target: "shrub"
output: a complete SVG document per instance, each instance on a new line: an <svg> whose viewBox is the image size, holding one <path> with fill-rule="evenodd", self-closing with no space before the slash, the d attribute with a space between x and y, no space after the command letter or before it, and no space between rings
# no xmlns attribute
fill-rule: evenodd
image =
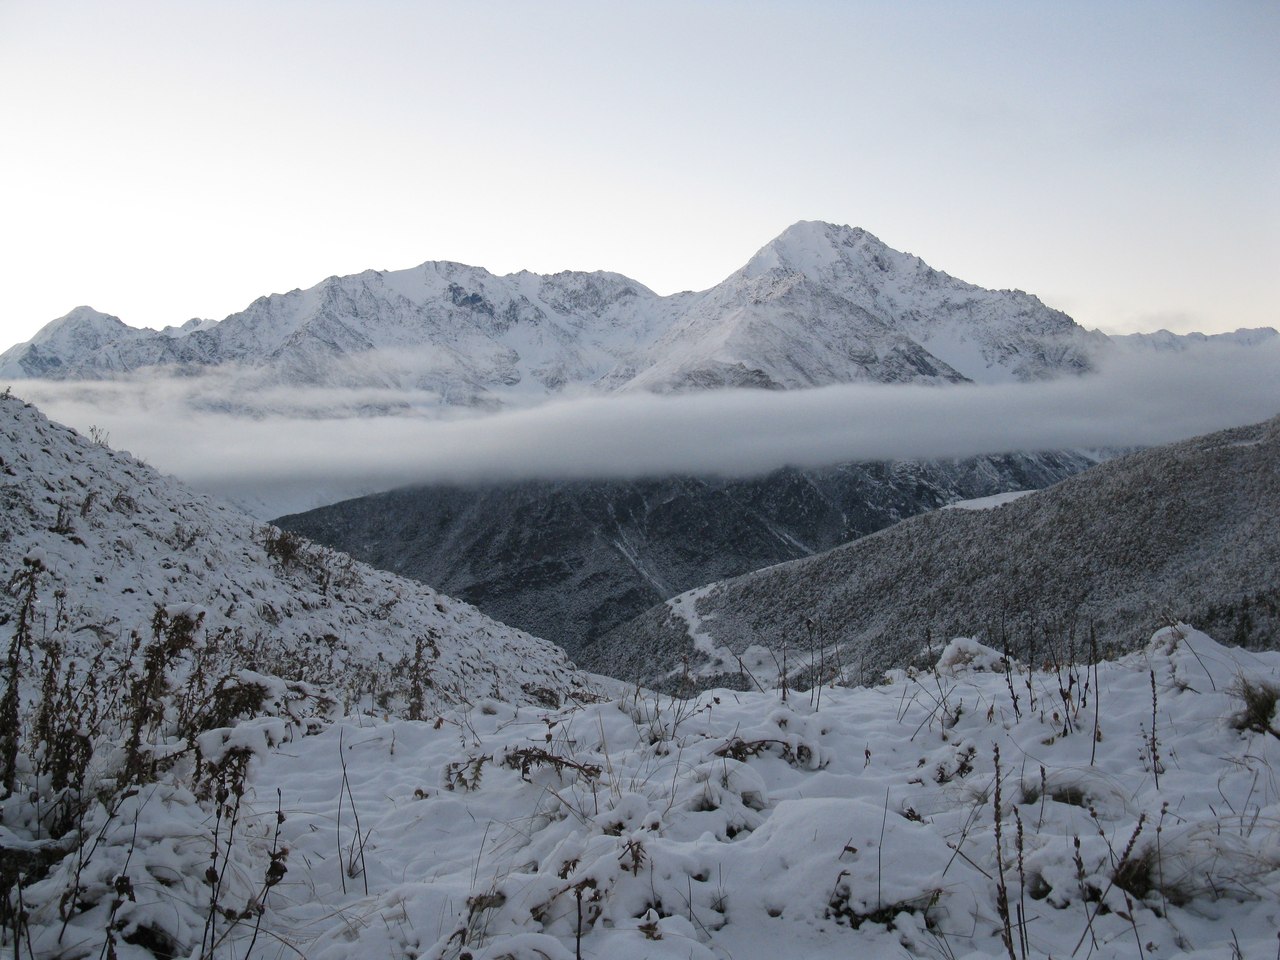
<svg viewBox="0 0 1280 960"><path fill-rule="evenodd" d="M1242 731L1246 730L1261 733L1267 733L1280 738L1280 732L1275 725L1276 707L1280 694L1280 687L1264 681L1253 681L1241 676L1233 686L1231 693L1241 701L1241 710L1231 720L1232 726Z"/></svg>

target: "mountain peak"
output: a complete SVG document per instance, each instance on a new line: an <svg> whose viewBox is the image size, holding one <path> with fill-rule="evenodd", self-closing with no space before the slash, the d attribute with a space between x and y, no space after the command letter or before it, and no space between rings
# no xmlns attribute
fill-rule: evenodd
<svg viewBox="0 0 1280 960"><path fill-rule="evenodd" d="M96 317L109 317L109 315L97 310L89 305L79 305L70 310L64 317L59 319L64 319L87 317L91 318Z"/></svg>
<svg viewBox="0 0 1280 960"><path fill-rule="evenodd" d="M773 242L777 242L789 238L820 237L832 242L842 242L848 239L858 240L866 238L877 244L882 244L876 237L863 228L845 224L840 224L819 220L799 220L785 229Z"/></svg>
<svg viewBox="0 0 1280 960"><path fill-rule="evenodd" d="M117 317L103 313L87 305L76 307L63 316L52 321L39 331L30 341L31 345L53 347L59 349L77 344L93 347L115 340L134 330Z"/></svg>
<svg viewBox="0 0 1280 960"><path fill-rule="evenodd" d="M52 321L46 327L88 324L104 326L126 325L117 317L101 312L88 305L81 305L70 310L67 314Z"/></svg>
<svg viewBox="0 0 1280 960"><path fill-rule="evenodd" d="M752 278L776 270L816 277L838 265L873 260L878 257L883 261L886 254L896 257L908 256L892 249L863 228L818 221L801 220L793 224L759 250L743 269L743 275Z"/></svg>

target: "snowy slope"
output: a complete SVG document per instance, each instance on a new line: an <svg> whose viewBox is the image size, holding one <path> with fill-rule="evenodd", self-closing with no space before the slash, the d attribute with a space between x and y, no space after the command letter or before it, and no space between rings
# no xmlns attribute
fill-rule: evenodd
<svg viewBox="0 0 1280 960"><path fill-rule="evenodd" d="M726 385L789 388L848 382L931 382L1028 380L1088 370L1108 341L1020 291L985 291L934 270L915 257L892 250L863 230L804 221L793 226L759 251L746 266L709 291L661 297L628 278L608 273L513 274L505 276L451 262L429 262L413 269L330 278L312 288L264 297L217 324L197 320L161 331L136 330L83 306L49 325L31 341L0 353L0 377L70 379L113 377L152 366L188 371L214 366L252 372L248 383L386 387L432 391L445 404L490 406L538 399L575 386L602 389L690 390ZM234 382L226 390L230 404L238 391Z"/></svg>
<svg viewBox="0 0 1280 960"><path fill-rule="evenodd" d="M0 554L10 566L0 608L0 949L6 956L156 960L167 957L440 960L762 960L859 956L1173 958L1272 957L1280 924L1279 654L1230 650L1184 624L1161 630L1142 648L1114 662L1094 662L1087 645L1047 632L1029 664L965 638L927 648L928 668L893 671L883 680L827 647L810 654L809 692L719 690L672 699L602 680L603 696L569 689L576 676L549 645L491 622L464 605L265 529L4 396L0 402ZM1175 457L1199 451L1219 465L1269 453L1275 423L1177 446ZM425 704L406 689L414 647L429 647ZM949 515L1007 517L1036 494L987 512ZM1261 554L1245 558L1264 575L1276 567ZM1218 543L1192 530L1212 563ZM1084 558L1104 549L1097 538L1078 544ZM1054 562L1028 550L1024 564Z"/></svg>
<svg viewBox="0 0 1280 960"><path fill-rule="evenodd" d="M488 619L473 608L416 583L366 567L342 555L260 525L227 505L194 493L143 464L48 421L39 411L12 396L0 398L0 542L4 581L23 569L24 558L38 559L43 569L37 584L45 631L64 637L68 649L88 658L103 648L127 646L133 633L147 635L158 607L192 606L202 612L205 633L230 637L254 659L239 666L294 675L331 686L336 695L353 698L361 692L403 693L404 679L397 667L413 656L419 636L435 644L433 700L442 703L493 695L517 702L543 695L534 689L562 696L578 678L559 647ZM19 599L11 591L0 595L0 648L7 648Z"/></svg>

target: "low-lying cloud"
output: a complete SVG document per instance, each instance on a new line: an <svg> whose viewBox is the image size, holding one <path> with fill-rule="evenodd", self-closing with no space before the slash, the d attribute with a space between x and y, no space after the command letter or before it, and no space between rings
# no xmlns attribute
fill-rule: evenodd
<svg viewBox="0 0 1280 960"><path fill-rule="evenodd" d="M857 460L951 458L1010 451L1153 445L1268 418L1280 412L1280 344L1249 348L1213 345L1178 354L1125 352L1112 357L1099 374L1030 384L942 387L855 384L786 392L737 390L666 396L639 393L579 396L485 415L440 407L436 396L402 391L272 388L253 397L254 417L211 409L236 379L223 375L89 383L22 382L13 391L83 432L93 425L109 432L112 443L199 487L263 504L266 512L413 483L542 478L618 478L672 474L753 475L787 465L810 467Z"/></svg>

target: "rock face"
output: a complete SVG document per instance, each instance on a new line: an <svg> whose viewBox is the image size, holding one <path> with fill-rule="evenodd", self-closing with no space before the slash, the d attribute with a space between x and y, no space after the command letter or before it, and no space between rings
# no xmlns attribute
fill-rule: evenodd
<svg viewBox="0 0 1280 960"><path fill-rule="evenodd" d="M1280 418L1112 460L1053 487L986 511L943 510L925 514L828 552L709 585L658 605L583 652L587 666L609 664L614 675L661 685L689 658L701 683L748 682L738 657L769 670L783 642L790 644L793 665L815 658L874 677L877 670L906 663L931 639L975 635L1036 660L1067 656L1073 642L1079 658L1091 626L1102 648L1130 649L1171 618L1202 625L1236 644L1274 649L1280 644L1280 427Z"/></svg>
<svg viewBox="0 0 1280 960"><path fill-rule="evenodd" d="M660 601L704 583L822 551L915 514L957 500L1045 486L1094 464L1080 454L986 456L963 461L854 464L814 471L782 470L763 478L734 480L682 477L643 481L526 482L473 488L427 487L399 490L344 502L277 520L280 526L344 551L371 564L422 581L477 605L492 616L562 644L572 655L584 650L597 638Z"/></svg>
<svg viewBox="0 0 1280 960"><path fill-rule="evenodd" d="M663 297L620 275L600 272L495 276L482 268L433 261L412 269L329 278L313 288L264 297L221 322L197 321L159 331L136 329L87 307L78 308L0 356L0 376L63 379L108 378L155 366L186 373L215 366L253 372L257 385L361 386L430 392L443 405L492 406L542 399L568 389L675 391L727 386L784 389L860 381L945 383L963 381L1029 380L1090 369L1108 341L1021 291L990 291L959 281L883 244L865 230L801 221L761 249L748 264L711 290Z"/></svg>
<svg viewBox="0 0 1280 960"><path fill-rule="evenodd" d="M565 694L579 677L559 647L496 622L470 607L417 583L359 564L350 558L257 523L225 504L194 493L144 464L48 421L38 410L5 393L0 402L0 575L7 584L16 573L35 567L38 604L46 631L71 637L78 646L66 652L91 660L104 646L127 650L134 634L147 635L158 610L198 612L208 637L247 652L236 665L346 688L359 682L392 692L402 680L396 669L413 658L421 639L432 684L428 699L440 705L487 695L513 701L542 701ZM16 624L17 594L0 591L0 647L7 649Z"/></svg>

